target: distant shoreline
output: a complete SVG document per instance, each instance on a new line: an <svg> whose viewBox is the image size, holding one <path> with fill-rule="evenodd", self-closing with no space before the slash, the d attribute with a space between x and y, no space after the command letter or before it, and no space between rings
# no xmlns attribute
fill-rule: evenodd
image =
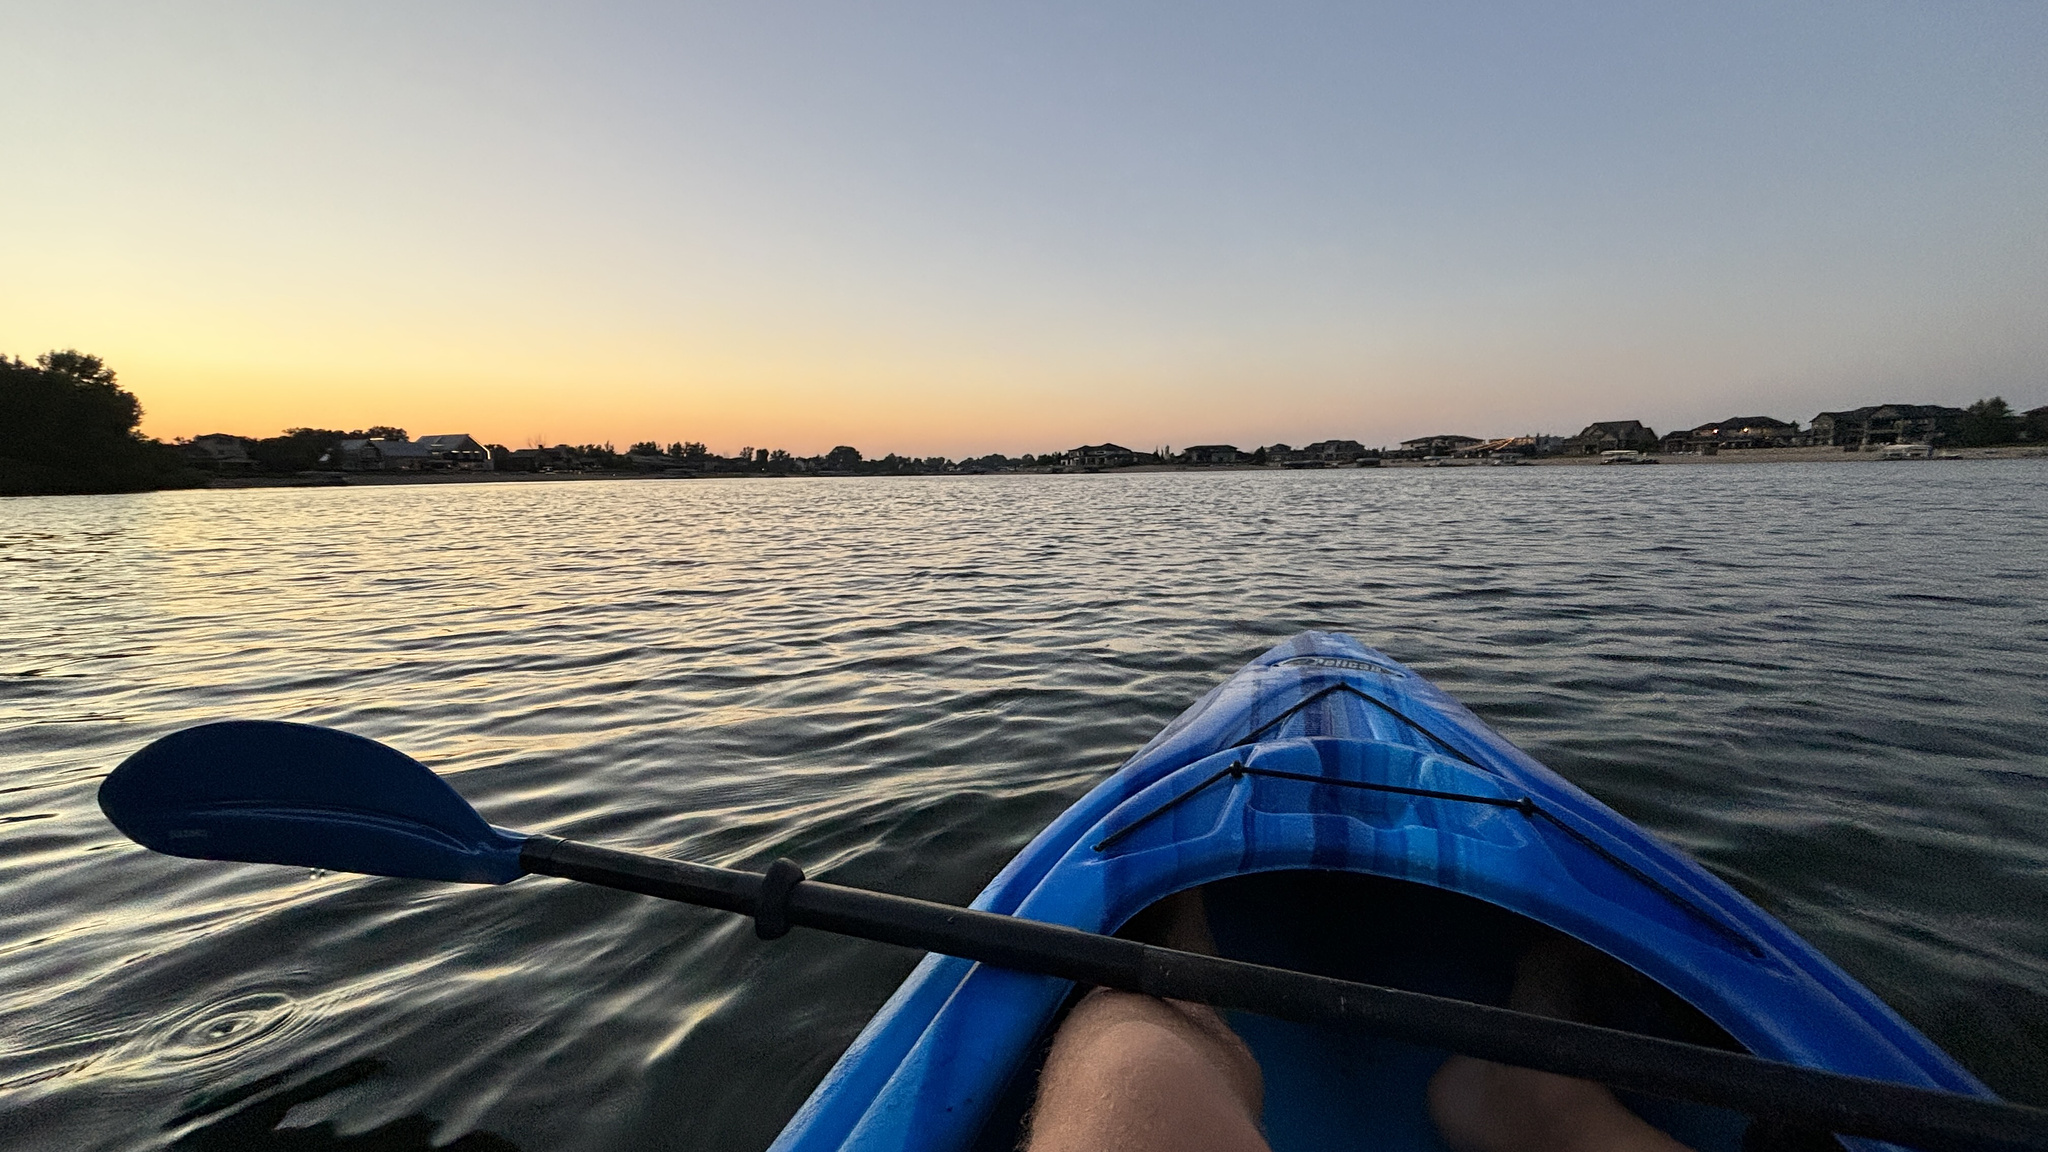
<svg viewBox="0 0 2048 1152"><path fill-rule="evenodd" d="M2006 445L2001 447L1940 449L1943 459L1910 461L1884 460L1881 445L1855 452L1832 446L1775 448L1725 449L1715 455L1683 454L1653 454L1648 458L1660 464L1709 465L1803 462L1824 463L1935 463L1975 460L2048 456L2048 447ZM1603 464L1600 456L1559 456L1533 459L1527 462L1529 466L1581 466ZM1388 461L1386 466L1418 467L1423 465L1418 461Z"/></svg>
<svg viewBox="0 0 2048 1152"><path fill-rule="evenodd" d="M615 471L580 472L397 472L325 473L284 476L220 477L206 485L207 489L302 488L511 483L559 483L603 480L676 481L735 479L805 479L860 475L853 473L731 473L671 474ZM1727 450L1715 455L1675 454L1650 457L1659 465L1702 466L1771 463L1883 463L1898 466L1926 466L1977 460L2048 457L2048 447L2010 447L1949 449L1942 460L1884 460L1878 451L1849 452L1833 447L1768 448ZM1292 469L1283 466L1242 464L1209 466L1145 465L1106 470L1097 474L1218 473L1361 470L1352 468ZM1380 469L1453 468L1499 468L1472 458L1430 465L1418 460L1384 460ZM1534 459L1511 467L1581 467L1602 465L1599 456L1560 456ZM942 475L1050 475L1052 470L1033 470L1002 473L948 473Z"/></svg>

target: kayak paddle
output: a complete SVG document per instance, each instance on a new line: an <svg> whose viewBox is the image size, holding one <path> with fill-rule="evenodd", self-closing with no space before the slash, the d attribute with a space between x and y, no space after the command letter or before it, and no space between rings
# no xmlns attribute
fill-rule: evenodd
<svg viewBox="0 0 2048 1152"><path fill-rule="evenodd" d="M1725 1107L1793 1126L1947 1150L2000 1146L2048 1150L2048 1110L1932 1089L1833 1073L1726 1051L1456 1000L1168 949L1058 925L804 879L800 867L781 858L761 874L671 860L493 827L432 770L384 744L329 728L267 721L231 721L194 727L160 738L128 758L101 785L98 802L109 820L131 839L158 852L191 858L277 864L407 878L497 884L528 874L548 875L751 916L764 940L803 926L1069 980L1303 1022L1341 1025L1498 1062L1600 1081L1619 1088Z"/></svg>

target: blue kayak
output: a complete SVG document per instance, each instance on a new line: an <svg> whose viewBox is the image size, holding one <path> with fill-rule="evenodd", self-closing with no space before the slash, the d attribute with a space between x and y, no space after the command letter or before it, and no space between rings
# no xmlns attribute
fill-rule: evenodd
<svg viewBox="0 0 2048 1152"><path fill-rule="evenodd" d="M1417 673L1344 635L1308 632L1271 649L1203 698L1037 836L978 896L974 908L1112 933L1167 895L1199 887L1221 955L1488 1004L1506 1004L1517 958L1535 942L1564 935L1603 953L1635 982L1602 1006L1600 1023L1833 1071L1990 1097L1984 1086L1847 974L1735 890L1521 752ZM773 1145L774 1151L1014 1149L1050 1035L1078 992L1071 982L927 955L849 1048ZM1230 1018L1265 1071L1265 1129L1275 1152L1354 1147L1403 1152L1444 1152L1425 1110L1424 1084L1449 1053L1350 1031L1237 1014ZM1702 1106L1631 1098L1641 1115L1702 1152L1743 1149L1747 1118Z"/></svg>

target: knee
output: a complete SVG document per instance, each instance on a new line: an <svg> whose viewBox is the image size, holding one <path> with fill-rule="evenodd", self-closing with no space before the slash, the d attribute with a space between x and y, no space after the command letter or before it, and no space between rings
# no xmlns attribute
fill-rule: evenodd
<svg viewBox="0 0 2048 1152"><path fill-rule="evenodd" d="M1121 1130L1130 1138L1143 1131L1197 1131L1223 1138L1220 1147L1264 1147L1257 1135L1263 1083L1252 1053L1212 1009L1126 993L1097 991L1079 1002L1061 1028L1042 1074L1033 1136L1048 1136L1077 1125L1092 1131ZM1033 1139L1033 1147L1054 1147L1058 1142ZM1151 1146L1147 1140L1131 1138L1127 1147Z"/></svg>

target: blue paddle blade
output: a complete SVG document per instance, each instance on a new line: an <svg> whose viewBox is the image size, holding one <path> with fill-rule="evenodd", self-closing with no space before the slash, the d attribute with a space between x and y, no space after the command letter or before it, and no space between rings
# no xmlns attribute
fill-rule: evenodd
<svg viewBox="0 0 2048 1152"><path fill-rule="evenodd" d="M192 858L292 865L387 876L479 883L504 883L520 876L519 851L527 837L492 827L450 786L422 764L376 741L322 727L270 721L229 721L198 726L158 739L124 761L104 780L97 796L102 810L119 831L154 851Z"/></svg>

